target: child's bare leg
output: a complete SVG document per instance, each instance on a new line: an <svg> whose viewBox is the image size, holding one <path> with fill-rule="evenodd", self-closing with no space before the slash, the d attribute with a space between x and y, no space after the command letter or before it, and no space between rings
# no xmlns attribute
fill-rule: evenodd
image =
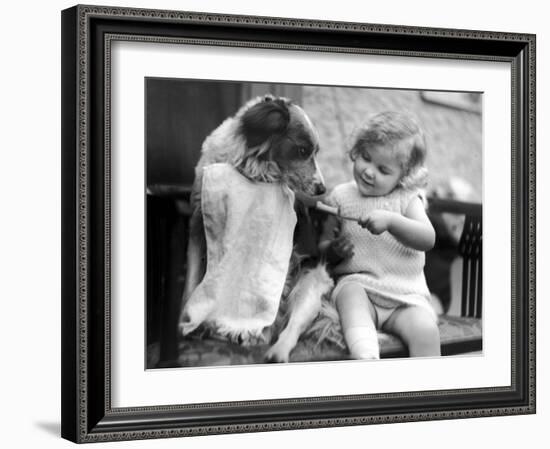
<svg viewBox="0 0 550 449"><path fill-rule="evenodd" d="M338 310L344 336L347 346L353 359L379 359L379 348L376 327L373 318L376 315L374 309L363 287L358 284L346 284L339 293L336 299L336 305Z"/></svg>
<svg viewBox="0 0 550 449"><path fill-rule="evenodd" d="M410 356L414 357L441 356L439 330L435 316L426 308L418 306L410 306L396 309L385 324L383 329L400 337L408 347Z"/></svg>

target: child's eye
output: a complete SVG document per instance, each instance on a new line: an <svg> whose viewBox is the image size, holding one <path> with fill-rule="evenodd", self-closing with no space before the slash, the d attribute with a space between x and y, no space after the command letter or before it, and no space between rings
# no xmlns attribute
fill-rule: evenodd
<svg viewBox="0 0 550 449"><path fill-rule="evenodd" d="M384 167L380 167L379 169L381 173L385 175L389 175L391 173L390 170Z"/></svg>
<svg viewBox="0 0 550 449"><path fill-rule="evenodd" d="M367 153L363 153L362 156L365 161L370 162L371 160L370 155Z"/></svg>

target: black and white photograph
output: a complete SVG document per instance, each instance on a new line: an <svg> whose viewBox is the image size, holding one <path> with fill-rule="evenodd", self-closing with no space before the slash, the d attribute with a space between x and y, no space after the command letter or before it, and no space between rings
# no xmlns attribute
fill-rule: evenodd
<svg viewBox="0 0 550 449"><path fill-rule="evenodd" d="M483 253L482 249L483 147L483 93L351 86L286 84L148 77L144 81L146 167L144 197L146 204L146 369L154 369L308 362L363 361L397 358L424 358L483 355Z"/></svg>
<svg viewBox="0 0 550 449"><path fill-rule="evenodd" d="M536 413L535 314L535 34L493 30L489 25L471 29L358 22L202 12L77 5L62 11L61 169L62 173L61 436L77 443L291 430L346 427L335 442L347 440L352 426L422 421L447 436L441 421Z"/></svg>

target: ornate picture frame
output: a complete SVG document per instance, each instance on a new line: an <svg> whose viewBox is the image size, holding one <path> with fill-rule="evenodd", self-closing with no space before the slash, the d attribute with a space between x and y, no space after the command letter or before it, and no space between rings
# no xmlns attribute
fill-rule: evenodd
<svg viewBox="0 0 550 449"><path fill-rule="evenodd" d="M370 424L535 413L535 35L523 34L260 17L78 5L62 13L62 436L74 442L91 442ZM111 98L112 45L116 42L137 42L159 46L180 44L218 47L421 58L457 61L498 61L509 65L511 76L511 215L510 384L467 388L337 395L301 396L232 401L155 404L124 407L113 406L111 338L113 334L112 272L111 251L116 242L111 239L111 184L116 174L111 172Z"/></svg>

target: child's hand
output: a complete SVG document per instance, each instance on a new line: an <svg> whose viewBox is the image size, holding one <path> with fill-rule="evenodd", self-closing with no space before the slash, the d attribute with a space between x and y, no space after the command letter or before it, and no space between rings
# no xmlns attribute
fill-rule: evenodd
<svg viewBox="0 0 550 449"><path fill-rule="evenodd" d="M331 264L336 264L340 262L345 259L353 257L354 253L354 246L346 235L342 235L335 238L330 242L326 252L327 261Z"/></svg>
<svg viewBox="0 0 550 449"><path fill-rule="evenodd" d="M378 235L384 232L389 230L394 216L394 213L384 210L374 210L367 214L366 214L359 218L358 222L361 227L365 228L375 235Z"/></svg>

